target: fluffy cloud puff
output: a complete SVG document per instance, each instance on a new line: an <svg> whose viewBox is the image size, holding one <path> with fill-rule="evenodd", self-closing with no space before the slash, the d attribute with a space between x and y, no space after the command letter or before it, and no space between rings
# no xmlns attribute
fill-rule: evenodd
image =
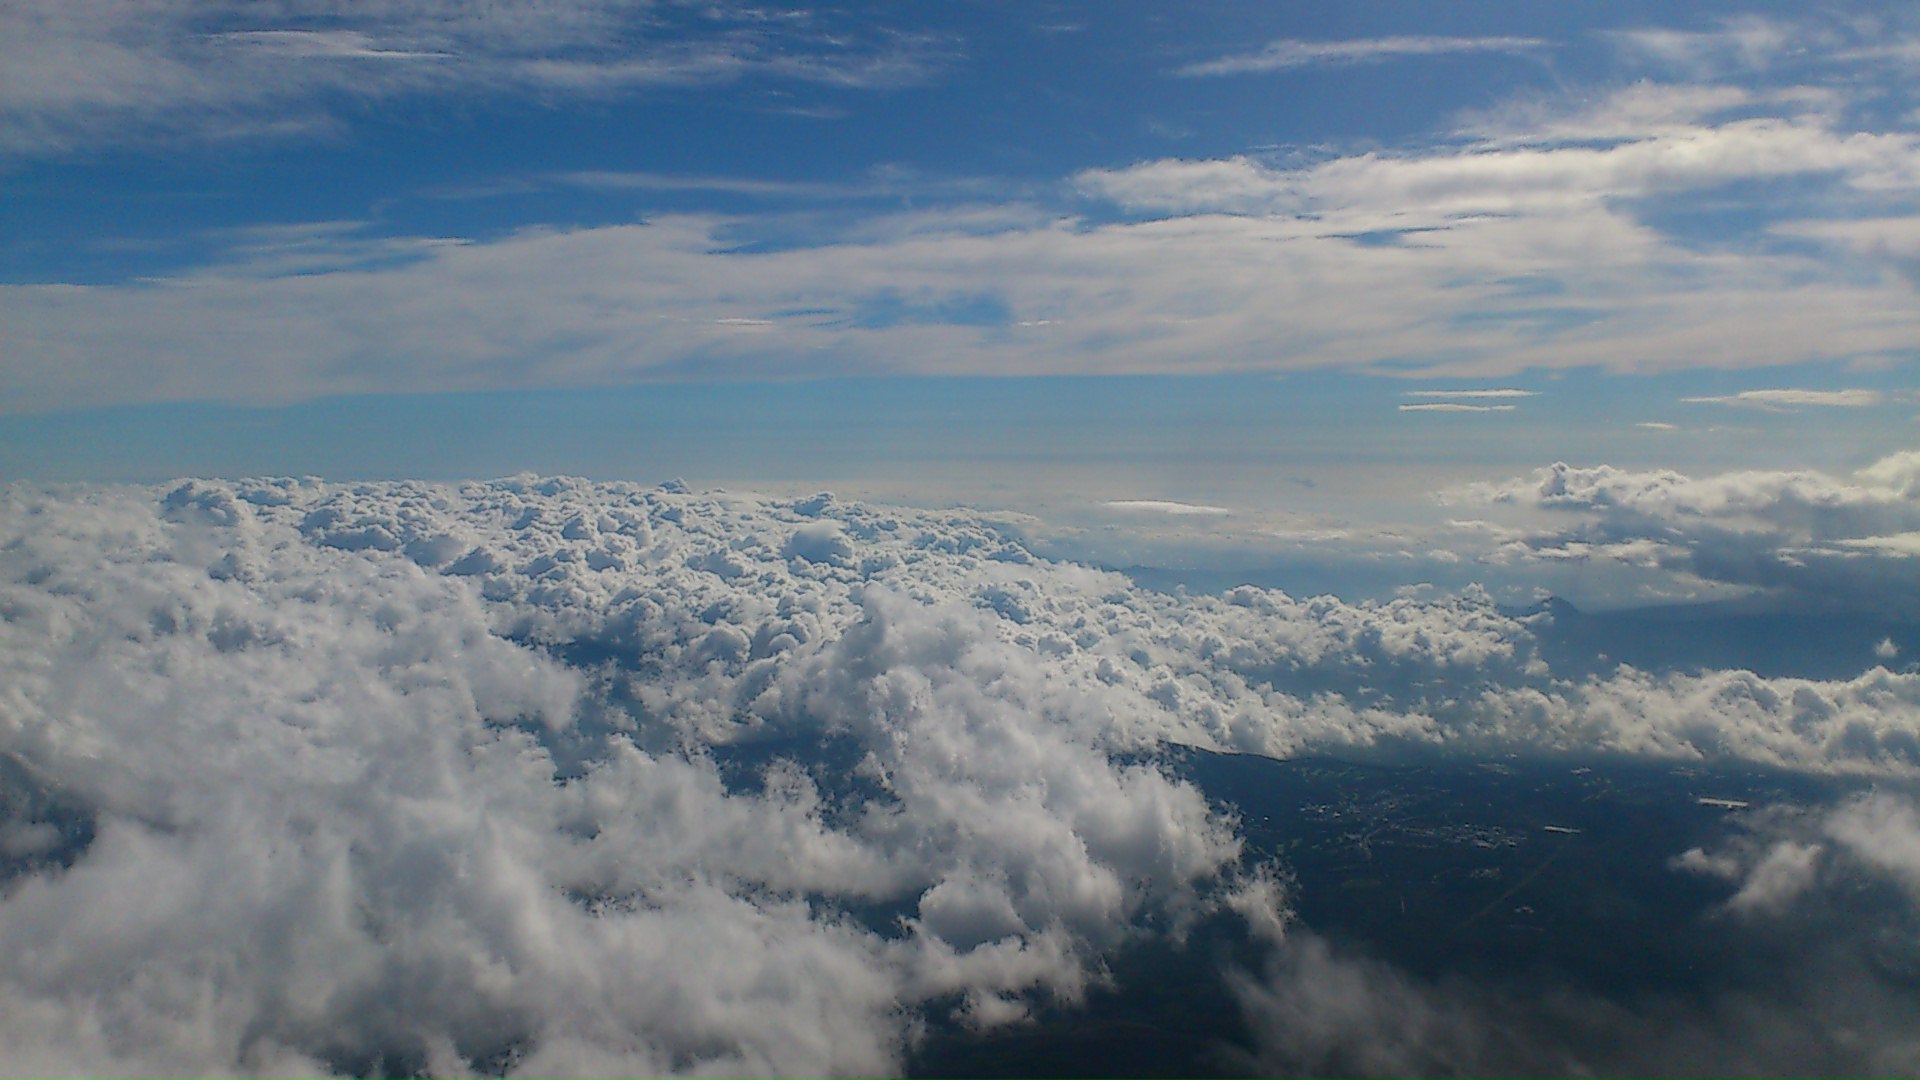
<svg viewBox="0 0 1920 1080"><path fill-rule="evenodd" d="M1243 863L1232 817L1153 762L1167 742L1272 754L1502 748L1741 758L1813 767L1912 772L1917 677L1874 672L1852 683L1654 680L1631 672L1578 687L1555 679L1534 653L1529 629L1475 592L1440 601L1356 605L1244 587L1215 598L1151 594L1119 575L1034 557L1011 527L979 515L532 478L456 486L272 480L4 493L0 514L0 974L11 1006L0 1025L8 1060L29 1071L246 1073L356 1071L876 1073L896 1068L920 1014L985 1026L1020 1018L1035 999L1074 1000L1101 975L1106 952L1153 927L1173 931L1222 904L1276 926L1274 877Z"/></svg>

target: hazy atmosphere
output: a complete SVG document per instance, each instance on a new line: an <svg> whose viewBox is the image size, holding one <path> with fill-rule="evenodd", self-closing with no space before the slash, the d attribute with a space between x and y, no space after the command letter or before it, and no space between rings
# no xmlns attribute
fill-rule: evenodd
<svg viewBox="0 0 1920 1080"><path fill-rule="evenodd" d="M1900 4L960 3L807 7L573 0L505 4L32 0L0 9L0 1070L17 1075L989 1075L1914 1074L1920 1061L1920 397L1920 17Z"/></svg>

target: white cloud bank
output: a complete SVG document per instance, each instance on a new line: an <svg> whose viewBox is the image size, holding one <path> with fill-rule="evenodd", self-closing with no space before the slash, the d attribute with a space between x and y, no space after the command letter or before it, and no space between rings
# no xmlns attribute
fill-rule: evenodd
<svg viewBox="0 0 1920 1080"><path fill-rule="evenodd" d="M1743 588L1774 591L1802 603L1822 601L1908 610L1920 600L1920 576L1913 567L1920 548L1911 539L1920 529L1920 451L1887 456L1847 477L1808 471L1747 471L1697 478L1670 471L1635 472L1604 465L1579 467L1558 463L1531 476L1493 484L1477 484L1443 496L1449 501L1545 510L1574 518L1569 526L1533 531L1506 544L1496 558L1616 561L1654 567Z"/></svg>
<svg viewBox="0 0 1920 1080"><path fill-rule="evenodd" d="M198 481L154 489L8 489L0 499L0 836L11 880L0 897L0 1045L10 1066L29 1072L868 1073L896 1070L923 1011L988 1026L1022 1016L1035 1000L1078 1000L1115 946L1227 905L1275 926L1273 877L1243 864L1234 821L1152 762L1168 742L1271 754L1616 753L1906 776L1920 772L1920 677L1875 669L1850 682L1772 681L1736 672L1564 682L1535 657L1528 625L1497 612L1483 595L1359 605L1245 587L1216 598L1151 594L1118 575L1035 558L1010 528L973 514L519 478L469 486Z"/></svg>

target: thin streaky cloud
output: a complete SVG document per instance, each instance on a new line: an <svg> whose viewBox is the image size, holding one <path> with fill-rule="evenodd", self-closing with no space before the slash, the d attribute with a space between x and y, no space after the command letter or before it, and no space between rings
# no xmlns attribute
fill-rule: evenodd
<svg viewBox="0 0 1920 1080"><path fill-rule="evenodd" d="M1890 535L1841 539L1834 542L1840 546L1890 556L1920 558L1920 531L1909 531Z"/></svg>
<svg viewBox="0 0 1920 1080"><path fill-rule="evenodd" d="M1756 15L1746 15L1721 20L1720 28L1707 31L1690 31L1659 27L1603 32L1601 36L1635 59L1681 69L1698 77L1733 70L1763 71L1782 58L1811 46L1831 46L1828 34L1817 28Z"/></svg>
<svg viewBox="0 0 1920 1080"><path fill-rule="evenodd" d="M1106 507L1114 510L1159 513L1176 516L1226 516L1232 512L1226 508L1208 505L1190 504L1165 500L1118 500L1102 503Z"/></svg>
<svg viewBox="0 0 1920 1080"><path fill-rule="evenodd" d="M1376 62L1398 57L1439 55L1478 52L1520 52L1549 46L1550 42L1538 38L1510 37L1391 36L1387 37L1328 41L1281 39L1270 43L1257 52L1227 56L1183 66L1174 73L1184 77L1204 77L1258 73L1315 65L1346 65Z"/></svg>
<svg viewBox="0 0 1920 1080"><path fill-rule="evenodd" d="M703 175L676 175L660 173L591 170L551 174L546 178L557 185L594 190L691 191L774 198L831 198L854 197L876 193L876 188L843 184L751 179L747 178Z"/></svg>
<svg viewBox="0 0 1920 1080"><path fill-rule="evenodd" d="M1518 407L1511 404L1484 405L1450 402L1400 404L1397 409L1402 412L1429 412L1476 413L1513 411Z"/></svg>
<svg viewBox="0 0 1920 1080"><path fill-rule="evenodd" d="M454 54L446 51L385 47L369 34L353 30L325 31L277 29L224 32L213 36L213 44L245 46L265 53L289 57L392 60L428 60L453 58Z"/></svg>
<svg viewBox="0 0 1920 1080"><path fill-rule="evenodd" d="M1683 403L1711 404L1768 409L1791 406L1813 406L1858 408L1879 405L1886 399L1880 391L1855 389L1827 391L1798 389L1761 389L1741 392L1731 395L1687 397L1680 399Z"/></svg>
<svg viewBox="0 0 1920 1080"><path fill-rule="evenodd" d="M0 70L6 73L7 92L0 96L0 153L16 156L58 155L96 145L179 138L307 134L359 115L347 105L415 95L424 100L457 96L614 99L624 94L664 86L723 85L758 76L795 84L857 89L890 89L923 81L951 59L940 40L865 25L807 22L770 27L745 12L714 8L702 16L668 17L658 9L569 0L534 7L421 0L402 5L349 5L330 16L328 29L312 29L281 7L225 0L141 5L76 1L66 4L0 6Z"/></svg>
<svg viewBox="0 0 1920 1080"><path fill-rule="evenodd" d="M1485 399L1526 398L1536 396L1538 392L1513 388L1491 388L1485 389L1434 390L1406 391L1402 396L1409 397L1447 399Z"/></svg>

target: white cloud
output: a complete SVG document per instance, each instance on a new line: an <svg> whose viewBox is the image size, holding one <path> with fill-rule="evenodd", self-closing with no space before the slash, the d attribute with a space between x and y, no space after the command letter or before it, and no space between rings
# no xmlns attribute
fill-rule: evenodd
<svg viewBox="0 0 1920 1080"><path fill-rule="evenodd" d="M1404 392L1402 396L1412 397L1457 399L1488 399L1521 398L1537 396L1537 392L1510 388L1492 388L1486 389L1436 390L1410 391Z"/></svg>
<svg viewBox="0 0 1920 1080"><path fill-rule="evenodd" d="M1569 752L1600 748L1620 754L1676 759L1715 760L1727 754L1781 768L1854 773L1912 773L1920 768L1920 677L1870 670L1853 680L1835 682L1761 677L1739 670L1656 676L1625 668L1613 675L1581 683L1492 691L1458 716L1445 718L1455 739L1484 746L1523 744Z"/></svg>
<svg viewBox="0 0 1920 1080"><path fill-rule="evenodd" d="M1176 516L1220 516L1230 514L1230 510L1222 507L1163 500L1116 500L1103 503L1105 507L1116 510L1164 514Z"/></svg>
<svg viewBox="0 0 1920 1080"><path fill-rule="evenodd" d="M1874 795L1851 801L1827 816L1822 823L1822 830L1854 859L1876 872L1889 876L1901 885L1913 903L1920 906L1920 814L1912 801L1892 795Z"/></svg>
<svg viewBox="0 0 1920 1080"><path fill-rule="evenodd" d="M1692 75L1707 76L1732 70L1766 69L1791 53L1837 44L1832 30L1749 13L1721 19L1718 28L1702 31L1649 28L1613 32L1608 36L1621 48L1645 60L1680 69Z"/></svg>
<svg viewBox="0 0 1920 1080"><path fill-rule="evenodd" d="M1885 402L1885 396L1878 391L1854 389L1826 391L1799 389L1760 389L1740 392L1732 395L1686 397L1679 400L1685 403L1698 403L1753 407L1765 409L1787 406L1809 406L1859 408L1875 406Z"/></svg>
<svg viewBox="0 0 1920 1080"><path fill-rule="evenodd" d="M1739 890L1726 904L1730 910L1745 914L1781 912L1813 885L1817 860L1824 850L1820 845L1781 841L1773 846L1749 871Z"/></svg>
<svg viewBox="0 0 1920 1080"><path fill-rule="evenodd" d="M1726 903L1727 909L1743 915L1780 917L1819 899L1820 891L1843 891L1857 886L1858 876L1887 879L1901 891L1906 902L1920 912L1920 813L1909 796L1869 791L1815 812L1785 805L1761 813L1716 853L1693 848L1672 861L1674 868L1724 879L1737 887Z"/></svg>
<svg viewBox="0 0 1920 1080"><path fill-rule="evenodd" d="M1037 994L1072 998L1139 912L1190 909L1238 847L1196 792L1146 765L1115 765L1071 720L1084 706L1019 673L1024 662L971 607L849 591L838 519L764 518L734 534L699 501L566 484L351 489L279 483L94 494L69 503L9 494L5 640L12 696L0 711L0 749L94 820L95 838L71 873L18 880L0 903L11 1019L0 1023L13 1058L141 1071L462 1069L489 1059L526 1071L886 1072L899 1067L901 1006L958 993L983 1008ZM731 789L699 745L737 741L753 729L852 739L858 771L887 795L860 817L798 766L772 765L755 793ZM565 632L676 673L627 688L648 704L610 712L609 689L636 676L568 667L539 644ZM884 898L917 915L895 942L836 914L838 904ZM737 585L706 567L730 552L757 575ZM989 935L968 907L1007 913ZM930 539L956 544L987 533L942 529ZM764 573L792 583L783 600L764 591ZM34 952L31 942L70 939L59 953ZM678 529L679 504L705 522Z"/></svg>
<svg viewBox="0 0 1920 1080"><path fill-rule="evenodd" d="M1513 411L1518 407L1510 404L1482 405L1453 402L1400 404L1397 409L1402 412L1436 412L1459 413L1477 413Z"/></svg>
<svg viewBox="0 0 1920 1080"><path fill-rule="evenodd" d="M1912 261L1920 258L1920 216L1908 216L1819 221L1787 222L1772 228L1781 235L1808 238L1834 243L1861 255L1886 259Z"/></svg>
<svg viewBox="0 0 1920 1080"><path fill-rule="evenodd" d="M1443 496L1446 500L1529 507L1578 515L1573 526L1537 531L1505 548L1514 557L1630 560L1744 587L1775 590L1804 599L1894 608L1920 600L1907 561L1914 556L1907 535L1920 530L1920 452L1892 454L1846 478L1813 472L1740 472L1696 479L1673 471L1635 472L1602 465L1582 468L1558 463L1529 477L1496 484L1477 484Z"/></svg>
<svg viewBox="0 0 1920 1080"><path fill-rule="evenodd" d="M1078 177L1083 189L1138 211L1375 215L1373 227L1443 227L1459 216L1490 213L1569 212L1598 201L1705 187L1739 180L1829 174L1863 187L1874 187L1911 174L1920 158L1915 137L1902 133L1849 132L1828 127L1822 118L1772 116L1652 130L1597 147L1551 135L1493 148L1470 144L1405 155L1368 154L1338 158L1302 168L1272 168L1245 156L1215 161L1155 161L1120 170L1091 170Z"/></svg>
<svg viewBox="0 0 1920 1080"><path fill-rule="evenodd" d="M1836 541L1837 546L1893 556L1920 557L1920 531L1910 531L1902 533L1884 536L1856 537L1847 538Z"/></svg>
<svg viewBox="0 0 1920 1080"><path fill-rule="evenodd" d="M276 5L175 0L131 6L106 0L72 0L63 3L10 5L0 13L0 69L7 72L0 108L0 151L30 154L61 153L105 143L189 136L256 136L334 124L339 101L366 103L411 94L603 95L652 85L713 83L755 76L845 86L897 85L922 78L941 59L932 44L816 13L774 22L722 4L691 12L605 0L562 0L531 7L460 4L428 0L360 6L310 2Z"/></svg>
<svg viewBox="0 0 1920 1080"><path fill-rule="evenodd" d="M659 215L640 225L528 229L498 237L380 236L330 223L262 236L220 236L221 253L205 265L134 283L0 286L7 409L35 411L161 400L280 401L335 394L604 385L650 379L884 374L1114 374L1393 368L1473 380L1586 365L1613 371L1747 367L1902 355L1920 335L1911 282L1898 273L1862 274L1852 247L1781 243L1796 225L1782 220L1703 248L1640 222L1643 197L1781 180L1820 185L1827 220L1920 183L1920 145L1910 133L1851 130L1805 103L1757 101L1766 114L1718 118L1706 104L1662 104L1670 119L1629 89L1605 140L1558 134L1554 119L1399 153L1352 153L1288 169L1254 160L1160 161L1078 174L1076 187L1141 219L1098 224L1026 202L983 202L815 225L771 249L740 243L767 225L751 217Z"/></svg>
<svg viewBox="0 0 1920 1080"><path fill-rule="evenodd" d="M1415 147L1341 152L1287 167L1251 157L1148 161L1069 177L1072 188L1107 205L1085 220L986 178L924 183L969 205L805 221L659 215L644 225L528 229L502 236L376 236L322 224L261 251L258 240L214 236L215 257L147 280L82 286L54 283L0 288L5 409L46 410L160 400L280 401L335 394L600 385L658 378L900 373L1107 373L1356 369L1480 379L1577 366L1633 371L1901 357L1920 336L1905 260L1912 228L1898 202L1920 182L1920 144L1910 130L1861 127L1841 90L1637 82L1592 101L1517 105ZM527 9L424 2L361 8L82 1L12 7L2 14L0 136L33 153L126 139L336 126L355 106L412 94L607 94L646 83L767 77L877 86L940 64L941 43L810 14L772 20L729 7L636 7L579 0ZM840 200L901 191L886 173L846 185L592 171L544 178L546 183ZM1649 207L1670 197L1725 196L1731 184L1753 191L1754 224L1705 244L1663 231ZM1338 58L1520 45L1521 38L1406 38L1275 46L1275 56ZM1770 40L1761 23L1711 30L1714 41ZM769 250L740 240L789 225L800 233ZM911 317L873 319L880 301L900 304ZM1861 257L1894 262L1863 275Z"/></svg>
<svg viewBox="0 0 1920 1080"><path fill-rule="evenodd" d="M1267 72L1298 67L1360 64L1404 57L1449 55L1480 52L1523 53L1547 47L1550 43L1542 39L1506 36L1473 37L1421 36L1396 36L1375 38L1315 41L1283 38L1269 43L1257 52L1228 56L1182 66L1175 74L1192 78Z"/></svg>
<svg viewBox="0 0 1920 1080"><path fill-rule="evenodd" d="M875 1073L897 1070L914 1016L951 1005L966 1024L1006 1022L1049 1000L1076 1002L1122 943L1224 908L1284 937L1281 878L1242 863L1233 821L1153 762L1166 743L1273 754L1615 753L1902 777L1920 771L1920 677L1877 670L1845 683L1762 678L1743 672L1565 682L1538 659L1528 623L1500 612L1483 592L1359 605L1247 587L1216 596L1155 594L1114 573L1037 558L1009 524L962 511L912 511L815 496L788 500L525 477L476 485L197 480L164 487L0 491L0 834L18 874L0 896L0 1035L12 1060L53 1072L389 1071ZM1892 839L1872 848L1904 866Z"/></svg>

